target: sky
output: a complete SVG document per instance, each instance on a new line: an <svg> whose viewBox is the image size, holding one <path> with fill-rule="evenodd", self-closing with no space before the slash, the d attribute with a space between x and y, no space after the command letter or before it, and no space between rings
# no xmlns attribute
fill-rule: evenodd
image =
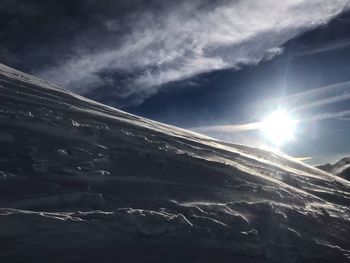
<svg viewBox="0 0 350 263"><path fill-rule="evenodd" d="M0 62L7 65L31 74L98 101L144 117L200 132L221 140L261 147L267 145L299 158L308 158L307 162L314 164L333 161L350 153L350 55L350 0L230 0L211 1L207 0L178 1L162 0L101 0L0 0ZM276 110L285 110L298 121L293 140L279 146L273 145L254 124L258 123Z"/></svg>

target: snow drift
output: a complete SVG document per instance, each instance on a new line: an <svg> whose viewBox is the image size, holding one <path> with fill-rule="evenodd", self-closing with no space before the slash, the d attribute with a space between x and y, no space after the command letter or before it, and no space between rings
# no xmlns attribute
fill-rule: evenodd
<svg viewBox="0 0 350 263"><path fill-rule="evenodd" d="M281 153L220 142L198 134L138 117L92 101L0 64L0 242L0 262L256 262L350 262L350 185L348 181L299 162Z"/></svg>

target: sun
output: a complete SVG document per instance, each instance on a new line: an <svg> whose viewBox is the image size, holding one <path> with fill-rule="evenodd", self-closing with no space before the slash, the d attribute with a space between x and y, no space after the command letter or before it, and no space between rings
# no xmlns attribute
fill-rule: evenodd
<svg viewBox="0 0 350 263"><path fill-rule="evenodd" d="M291 140L295 138L296 127L297 121L287 112L283 110L279 110L272 113L261 122L261 130L266 138L275 146L280 146Z"/></svg>

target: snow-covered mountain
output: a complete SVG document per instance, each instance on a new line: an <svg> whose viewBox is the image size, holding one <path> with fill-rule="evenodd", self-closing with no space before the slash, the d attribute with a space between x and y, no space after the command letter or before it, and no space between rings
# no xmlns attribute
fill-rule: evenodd
<svg viewBox="0 0 350 263"><path fill-rule="evenodd" d="M220 142L198 134L138 117L87 99L0 64L0 262L252 262L350 262L350 183L346 180L299 162L281 153Z"/></svg>
<svg viewBox="0 0 350 263"><path fill-rule="evenodd" d="M345 157L332 164L328 163L323 165L319 165L318 168L325 171L336 175L348 180L350 180L350 157Z"/></svg>

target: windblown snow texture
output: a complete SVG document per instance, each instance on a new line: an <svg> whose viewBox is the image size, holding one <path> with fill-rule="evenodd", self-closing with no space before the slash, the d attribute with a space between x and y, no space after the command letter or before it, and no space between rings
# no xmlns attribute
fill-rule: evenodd
<svg viewBox="0 0 350 263"><path fill-rule="evenodd" d="M84 98L2 65L0 72L0 262L242 262L350 262L350 185L348 181L296 161L289 157L279 153L216 141L204 136L135 116Z"/></svg>

